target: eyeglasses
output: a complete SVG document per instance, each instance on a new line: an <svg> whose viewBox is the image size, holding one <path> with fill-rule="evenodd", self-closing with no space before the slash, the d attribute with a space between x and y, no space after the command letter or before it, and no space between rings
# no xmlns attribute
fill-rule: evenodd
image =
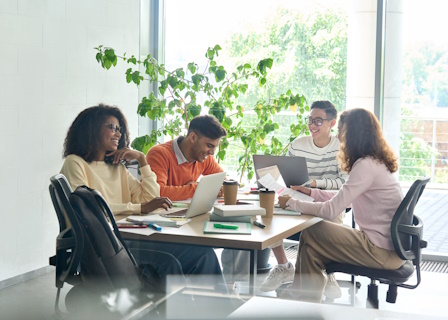
<svg viewBox="0 0 448 320"><path fill-rule="evenodd" d="M122 133L122 128L120 126L113 124L106 124L105 126L109 128L114 134L118 131L121 135Z"/></svg>
<svg viewBox="0 0 448 320"><path fill-rule="evenodd" d="M324 120L329 121L333 119L326 119L318 117L314 118L310 117L306 117L305 120L307 123L308 121L308 125L315 124L317 126L322 126Z"/></svg>

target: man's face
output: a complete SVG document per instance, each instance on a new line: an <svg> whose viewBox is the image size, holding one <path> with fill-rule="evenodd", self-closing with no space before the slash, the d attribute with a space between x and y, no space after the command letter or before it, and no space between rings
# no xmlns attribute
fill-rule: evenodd
<svg viewBox="0 0 448 320"><path fill-rule="evenodd" d="M197 133L192 132L193 137L193 150L192 154L193 156L193 160L201 162L204 162L207 157L211 155L214 155L215 149L216 148L218 147L220 142L220 138L216 139L211 139L201 135L195 134Z"/></svg>
<svg viewBox="0 0 448 320"><path fill-rule="evenodd" d="M312 109L309 117L309 121L308 126L313 140L318 139L324 137L330 137L331 133L331 129L335 124L335 119L329 119L325 111L316 107L315 109Z"/></svg>

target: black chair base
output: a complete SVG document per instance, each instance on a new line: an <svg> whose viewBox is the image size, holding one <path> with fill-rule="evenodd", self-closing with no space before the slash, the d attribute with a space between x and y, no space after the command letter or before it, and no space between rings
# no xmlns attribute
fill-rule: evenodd
<svg viewBox="0 0 448 320"><path fill-rule="evenodd" d="M364 276L371 279L371 283L368 287L367 302L367 306L375 308L378 308L379 304L378 295L378 288L376 281L389 285L386 301L390 303L395 303L397 295L397 287L407 281L411 277L414 272L414 267L411 261L406 261L399 269L393 270L376 269L348 264L338 263L332 263L327 266L326 271L328 274L338 272L360 276ZM360 287L359 281L358 283L357 281L356 288ZM350 286L353 288L353 278Z"/></svg>

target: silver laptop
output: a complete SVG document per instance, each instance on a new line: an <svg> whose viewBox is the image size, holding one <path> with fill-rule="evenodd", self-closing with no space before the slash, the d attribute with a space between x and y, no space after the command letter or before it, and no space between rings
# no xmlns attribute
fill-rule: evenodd
<svg viewBox="0 0 448 320"><path fill-rule="evenodd" d="M309 180L307 167L306 158L302 157L290 156L281 156L259 155L253 155L253 162L257 181L259 178L257 171L259 169L264 168L276 165L277 166L284 181L287 187L289 187L292 185L301 185Z"/></svg>
<svg viewBox="0 0 448 320"><path fill-rule="evenodd" d="M226 174L224 171L219 173L202 176L197 186L188 209L176 208L172 208L168 210L168 213L164 214L161 213L160 215L168 218L191 218L195 216L209 212L213 208L221 187Z"/></svg>

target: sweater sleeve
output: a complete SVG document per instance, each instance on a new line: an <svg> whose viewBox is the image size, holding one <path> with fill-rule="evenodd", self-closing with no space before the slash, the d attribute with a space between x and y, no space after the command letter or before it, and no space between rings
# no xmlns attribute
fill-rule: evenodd
<svg viewBox="0 0 448 320"><path fill-rule="evenodd" d="M336 190L340 189L347 179L347 174L341 171L340 167L338 165L338 177L334 178L328 178L316 179L316 188L328 190Z"/></svg>
<svg viewBox="0 0 448 320"><path fill-rule="evenodd" d="M372 171L364 166L364 161L361 160L355 164L346 182L339 191L312 190L311 195L315 200L315 202L307 202L291 199L286 203L289 207L296 211L317 216L325 219L332 220L344 210L361 194L370 187L373 181Z"/></svg>
<svg viewBox="0 0 448 320"><path fill-rule="evenodd" d="M81 159L74 156L68 156L64 162L61 172L68 180L73 190L80 186L84 185L97 190L102 193L102 188L106 188L103 181L92 182L93 178L89 175L86 165ZM109 206L114 214L127 213L131 212L134 213L141 213L141 204L129 202L125 203L117 203L110 199L106 199ZM127 172L125 168L123 169ZM119 181L116 183L120 183Z"/></svg>
<svg viewBox="0 0 448 320"><path fill-rule="evenodd" d="M181 186L171 186L167 185L168 179L168 175L170 163L169 164L170 154L164 154L163 149L150 149L147 155L147 161L155 175L156 175L157 183L160 187L160 195L163 197L167 197L173 200L184 200L192 197L196 189L196 185L194 184L187 185Z"/></svg>
<svg viewBox="0 0 448 320"><path fill-rule="evenodd" d="M143 203L148 202L160 195L160 187L157 182L156 178L156 174L152 171L149 165L146 165L140 168L141 177L141 181L139 181L127 170L125 170L130 189L132 202L135 203Z"/></svg>
<svg viewBox="0 0 448 320"><path fill-rule="evenodd" d="M72 189L75 190L79 186L85 185L90 187L88 179L87 172L82 164L73 157L69 156L65 159L62 168L60 172L67 178Z"/></svg>

